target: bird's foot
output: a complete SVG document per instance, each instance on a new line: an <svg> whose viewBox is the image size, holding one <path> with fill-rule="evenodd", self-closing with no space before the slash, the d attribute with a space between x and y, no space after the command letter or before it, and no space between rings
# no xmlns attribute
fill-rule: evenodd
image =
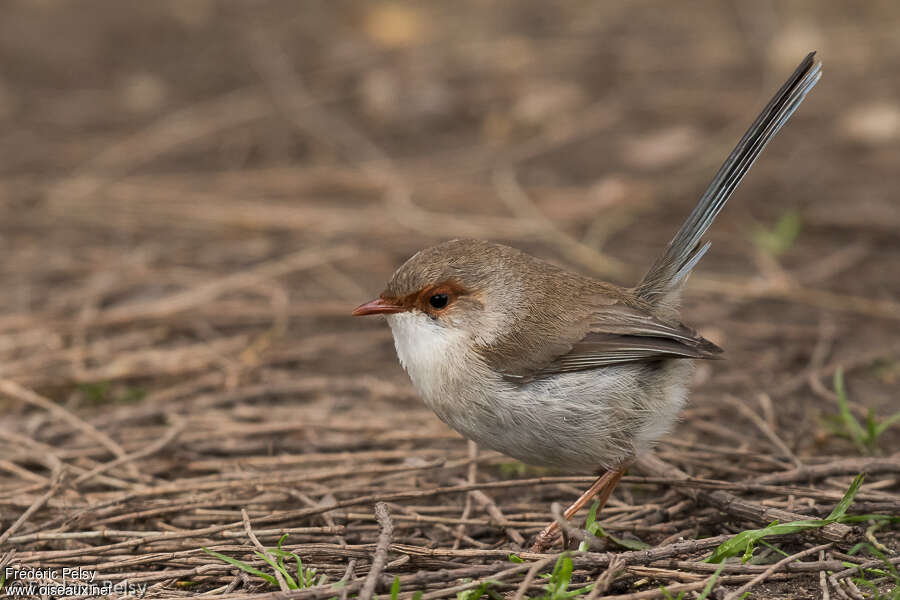
<svg viewBox="0 0 900 600"><path fill-rule="evenodd" d="M613 470L608 470L595 481L590 488L577 499L564 513L564 519L569 520L582 508L596 497L599 503L598 512L602 509L624 473L625 467ZM531 549L534 553L544 553L555 544L560 532L560 523L553 521L545 527L537 537Z"/></svg>

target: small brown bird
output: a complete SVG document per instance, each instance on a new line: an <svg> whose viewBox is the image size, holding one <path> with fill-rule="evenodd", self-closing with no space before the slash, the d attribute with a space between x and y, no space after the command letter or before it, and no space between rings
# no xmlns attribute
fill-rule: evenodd
<svg viewBox="0 0 900 600"><path fill-rule="evenodd" d="M392 331L398 357L424 401L443 421L471 440L524 462L568 470L602 472L601 478L564 513L568 519L595 496L604 504L630 462L670 429L686 400L693 360L718 358L722 350L678 321L680 294L688 275L710 246L700 240L768 142L787 121L819 79L821 65L811 52L760 114L737 145L674 238L635 288L624 288L570 272L509 247L478 240L453 240L418 252L395 272L379 298L355 308L353 315L385 314ZM557 534L553 523L538 538L534 549L543 550Z"/></svg>

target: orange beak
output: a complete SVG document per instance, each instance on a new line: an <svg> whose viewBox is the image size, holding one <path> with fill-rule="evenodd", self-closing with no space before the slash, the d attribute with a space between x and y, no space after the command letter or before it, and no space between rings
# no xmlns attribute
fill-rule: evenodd
<svg viewBox="0 0 900 600"><path fill-rule="evenodd" d="M380 298L379 298L363 304L358 307L352 312L352 316L362 316L376 314L392 314L402 312L407 309Z"/></svg>

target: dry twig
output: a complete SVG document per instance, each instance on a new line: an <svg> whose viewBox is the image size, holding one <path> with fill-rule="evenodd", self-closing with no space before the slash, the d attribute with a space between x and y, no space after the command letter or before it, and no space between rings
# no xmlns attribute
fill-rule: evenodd
<svg viewBox="0 0 900 600"><path fill-rule="evenodd" d="M381 573L387 561L387 557L393 537L393 524L389 510L385 502L380 502L375 505L375 516L381 526L381 530L368 574L359 594L360 600L371 600L374 594Z"/></svg>

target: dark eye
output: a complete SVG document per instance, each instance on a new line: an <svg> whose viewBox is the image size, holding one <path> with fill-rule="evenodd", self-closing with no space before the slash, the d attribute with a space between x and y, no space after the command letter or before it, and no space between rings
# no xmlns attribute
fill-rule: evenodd
<svg viewBox="0 0 900 600"><path fill-rule="evenodd" d="M442 309L448 305L449 301L449 295L441 293L432 295L429 299L429 303L433 308L438 309Z"/></svg>

